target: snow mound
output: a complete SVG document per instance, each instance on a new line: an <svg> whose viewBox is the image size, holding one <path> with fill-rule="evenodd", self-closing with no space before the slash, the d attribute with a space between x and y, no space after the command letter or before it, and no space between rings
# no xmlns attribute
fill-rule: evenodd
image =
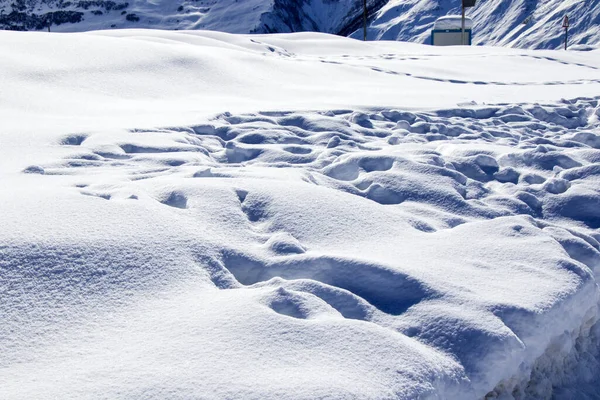
<svg viewBox="0 0 600 400"><path fill-rule="evenodd" d="M457 50L395 42L366 43L331 35L304 33L285 35L233 35L215 32L183 32L132 30L118 30L73 34L24 33L0 31L0 50L8 56L0 60L5 88L13 96L0 98L0 113L5 129L32 132L61 130L75 135L87 130L103 128L136 128L192 124L199 118L225 112L237 113L261 110L328 110L371 107L394 108L456 108L460 105L496 103L544 103L558 99L597 95L600 88L598 73L599 52L554 52L472 47Z"/></svg>
<svg viewBox="0 0 600 400"><path fill-rule="evenodd" d="M13 295L3 304L4 328L19 326L19 336L4 331L8 385L3 398L26 386L28 395L75 396L79 393L115 394L135 381L128 394L145 392L157 397L174 390L196 395L209 390L220 396L271 398L303 386L298 397L342 394L376 397L391 393L399 399L427 395L479 398L518 392L527 399L573 390L575 381L590 385L594 375L572 374L561 367L576 360L597 350L598 291L594 281L600 266L598 219L592 211L600 198L595 173L583 173L597 164L596 148L567 138L598 130L583 117L576 128L565 128L561 116L582 117L598 106L595 98L547 106L502 106L409 113L393 109L374 112L333 111L320 113L276 112L220 116L196 126L134 131L118 135L100 131L61 140L66 152L62 159L41 166L45 175L28 174L33 181L2 200L20 204L4 217L2 289ZM229 369L224 361L240 363L225 392L207 368ZM56 379L67 371L60 365L71 365L67 387ZM188 372L174 365L185 354ZM176 380L160 379L167 365ZM27 372L34 368L38 385L31 385ZM164 350L147 353L156 342ZM156 329L158 321L169 321L165 328ZM261 384L246 387L249 378ZM295 363L294 372L282 365ZM282 377L274 386L272 374ZM99 378L86 382L88 373Z"/></svg>
<svg viewBox="0 0 600 400"><path fill-rule="evenodd" d="M0 100L4 126L0 134L0 294L0 398L203 398L208 393L217 398L507 398L582 397L597 394L600 239L600 98L582 95L597 90L593 52L585 65L578 54L489 49L432 50L422 46L393 43L373 44L315 34L246 37L211 33L129 31L71 35L2 33L7 56L0 65L15 98ZM520 63L544 66L544 73L523 71L509 74L486 69ZM487 84L463 81L459 59L481 63L468 72ZM415 104L446 93L436 107L416 108ZM565 90L584 94L571 100L549 101ZM365 90L363 96L353 95L352 81Z"/></svg>

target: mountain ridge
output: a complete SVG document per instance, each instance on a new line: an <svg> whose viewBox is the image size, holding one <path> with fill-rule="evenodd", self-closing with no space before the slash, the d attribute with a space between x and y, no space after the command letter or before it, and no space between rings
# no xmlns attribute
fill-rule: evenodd
<svg viewBox="0 0 600 400"><path fill-rule="evenodd" d="M131 28L142 28L176 30L210 30L244 34L251 33L283 33L315 31L362 39L363 4L361 0L159 0L153 1L127 0L14 0L0 5L0 29L19 30L48 30L62 32ZM466 14L474 20L474 45L496 45L509 47L557 49L562 47L564 39L563 19L565 15L570 16L569 45L597 46L600 42L600 0L489 0L478 2L476 7L468 9ZM445 0L367 0L369 19L368 40L391 40L429 43L431 29L435 20L441 16L460 13L460 2Z"/></svg>

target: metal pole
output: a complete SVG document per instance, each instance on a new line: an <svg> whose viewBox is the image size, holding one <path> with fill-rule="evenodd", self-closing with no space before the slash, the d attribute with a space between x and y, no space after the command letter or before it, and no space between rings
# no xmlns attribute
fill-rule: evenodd
<svg viewBox="0 0 600 400"><path fill-rule="evenodd" d="M363 0L363 36L365 42L367 39L367 0Z"/></svg>
<svg viewBox="0 0 600 400"><path fill-rule="evenodd" d="M466 44L465 37L465 8L463 4L462 9L462 19L461 24L462 22L461 29L461 44L464 45Z"/></svg>
<svg viewBox="0 0 600 400"><path fill-rule="evenodd" d="M569 19L567 15L566 14L563 20L563 26L565 30L565 34L564 49L567 50L568 42L568 29L570 24L569 23Z"/></svg>

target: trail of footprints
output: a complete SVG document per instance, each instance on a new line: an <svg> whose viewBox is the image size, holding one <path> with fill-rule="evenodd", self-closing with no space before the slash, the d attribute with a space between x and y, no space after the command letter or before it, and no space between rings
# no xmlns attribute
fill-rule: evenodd
<svg viewBox="0 0 600 400"><path fill-rule="evenodd" d="M74 175L82 179L75 187L81 194L107 200L136 200L137 194L128 189L128 182L177 176L192 179L226 179L257 168L300 169L306 183L343 191L389 207L424 207L440 221L435 227L415 213L413 227L423 232L450 229L472 218L485 219L522 214L560 224L561 218L579 223L584 240L598 251L600 238L600 98L579 98L556 104L512 104L460 107L438 111L413 113L400 110L332 110L325 112L269 112L241 115L223 114L196 126L129 132L117 142L101 132L69 135L59 144L72 150L71 155L55 164L30 166L22 172L31 174ZM270 258L263 259L229 250L223 254L221 274L230 274L241 284L254 287L274 287L266 301L273 310L296 318L310 318L314 310L331 307L345 317L367 320L378 313L398 314L430 294L420 284L398 274L389 275L382 267L321 256L315 259L309 249L288 232L270 231L264 208L246 189L238 188L235 192L250 229ZM157 201L180 212L188 212L189 200L184 192L175 188ZM120 173L122 187L104 182L102 177L110 172L111 178ZM404 294L400 302L396 293Z"/></svg>
<svg viewBox="0 0 600 400"><path fill-rule="evenodd" d="M514 196L519 190L537 197L566 192L573 180L595 168L600 141L598 133L599 99L577 99L554 105L504 105L449 109L425 113L412 113L399 110L379 110L368 112L346 110L306 113L283 112L242 115L222 114L205 124L189 127L168 128L152 131L132 131L127 135L131 142L102 142L102 133L68 135L60 144L74 149L72 155L53 165L31 165L23 171L32 174L91 176L96 184L80 189L83 194L109 199L114 196L97 188L98 178L106 171L121 173L124 180L136 181L179 174L196 178L228 177L248 167L299 168L308 172L308 181L342 190L384 204L398 204L408 201L429 202L449 211L456 207L468 207L478 216L494 217L483 202L500 202L499 196ZM469 143L493 144L504 148L496 155L484 148L478 151L461 146ZM185 209L185 202L176 197L162 201L167 205ZM439 187L448 188L443 202L434 195ZM505 202L509 213L522 213L523 209ZM531 214L538 215L532 201L526 201ZM434 188L422 183L434 179ZM429 179L414 179L420 175Z"/></svg>
<svg viewBox="0 0 600 400"><path fill-rule="evenodd" d="M434 76L416 75L412 73L382 68L370 65L349 63L347 60L350 56L340 56L344 60L344 64L351 67L370 70L375 72L408 77L415 79L449 83L454 84L490 85L497 86L544 86L549 85L553 86L560 85L577 85L595 83L600 83L600 79L586 79L550 81L533 81L529 82L519 81L510 82L504 81L479 81L455 79L447 79ZM362 56L355 59L361 60L377 60L382 58L387 60L406 61L420 61L438 57L440 55L421 55L417 57L412 57L400 56L393 54L385 54L378 56ZM585 64L573 62L569 62L546 56L525 55L514 56L522 58L530 58L568 65L587 69L598 70L600 68ZM333 64L340 64L340 62L321 57L319 62ZM491 57L488 55L480 55L480 57Z"/></svg>

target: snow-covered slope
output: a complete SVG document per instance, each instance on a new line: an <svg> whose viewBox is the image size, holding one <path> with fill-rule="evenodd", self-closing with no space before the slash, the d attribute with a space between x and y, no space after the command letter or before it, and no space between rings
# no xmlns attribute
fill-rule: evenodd
<svg viewBox="0 0 600 400"><path fill-rule="evenodd" d="M598 319L600 114L599 89L600 52L552 52L479 47L452 49L393 42L367 43L321 34L239 36L213 32L120 31L75 34L0 32L0 121L0 399L157 398L371 398L579 398L597 395L600 326Z"/></svg>
<svg viewBox="0 0 600 400"><path fill-rule="evenodd" d="M476 7L467 9L467 15L474 20L474 43L478 44L530 48L543 48L556 49L561 47L564 42L564 30L562 26L564 16L568 15L570 19L570 44L595 45L600 44L600 0L484 0L478 2ZM369 40L391 40L414 41L422 43L430 43L431 29L435 20L442 16L450 14L460 14L460 2L441 0L390 0L379 12L370 25ZM353 36L362 38L362 32L356 32Z"/></svg>
<svg viewBox="0 0 600 400"><path fill-rule="evenodd" d="M46 29L49 21L52 31L83 31L116 28L204 29L234 33L255 33L313 31L336 33L350 28L362 14L362 0L242 0L160 0L156 1L138 0L78 0L74 1L54 0L17 0L0 4L0 26L6 29L29 30ZM380 8L384 1L380 0L368 0L368 7L374 10Z"/></svg>
<svg viewBox="0 0 600 400"><path fill-rule="evenodd" d="M362 39L362 0L159 0L155 1L139 0L16 0L0 3L0 28L9 29L43 30L51 23L51 31L82 31L117 28L204 29L235 33L257 33L314 31L338 34ZM571 44L596 45L600 44L600 0L483 0L467 12L475 21L474 44L495 45L528 48L560 48L563 40L562 19L568 14L571 21ZM449 14L460 14L460 1L451 0L368 0L370 40L396 40L429 43L431 29L436 18Z"/></svg>

